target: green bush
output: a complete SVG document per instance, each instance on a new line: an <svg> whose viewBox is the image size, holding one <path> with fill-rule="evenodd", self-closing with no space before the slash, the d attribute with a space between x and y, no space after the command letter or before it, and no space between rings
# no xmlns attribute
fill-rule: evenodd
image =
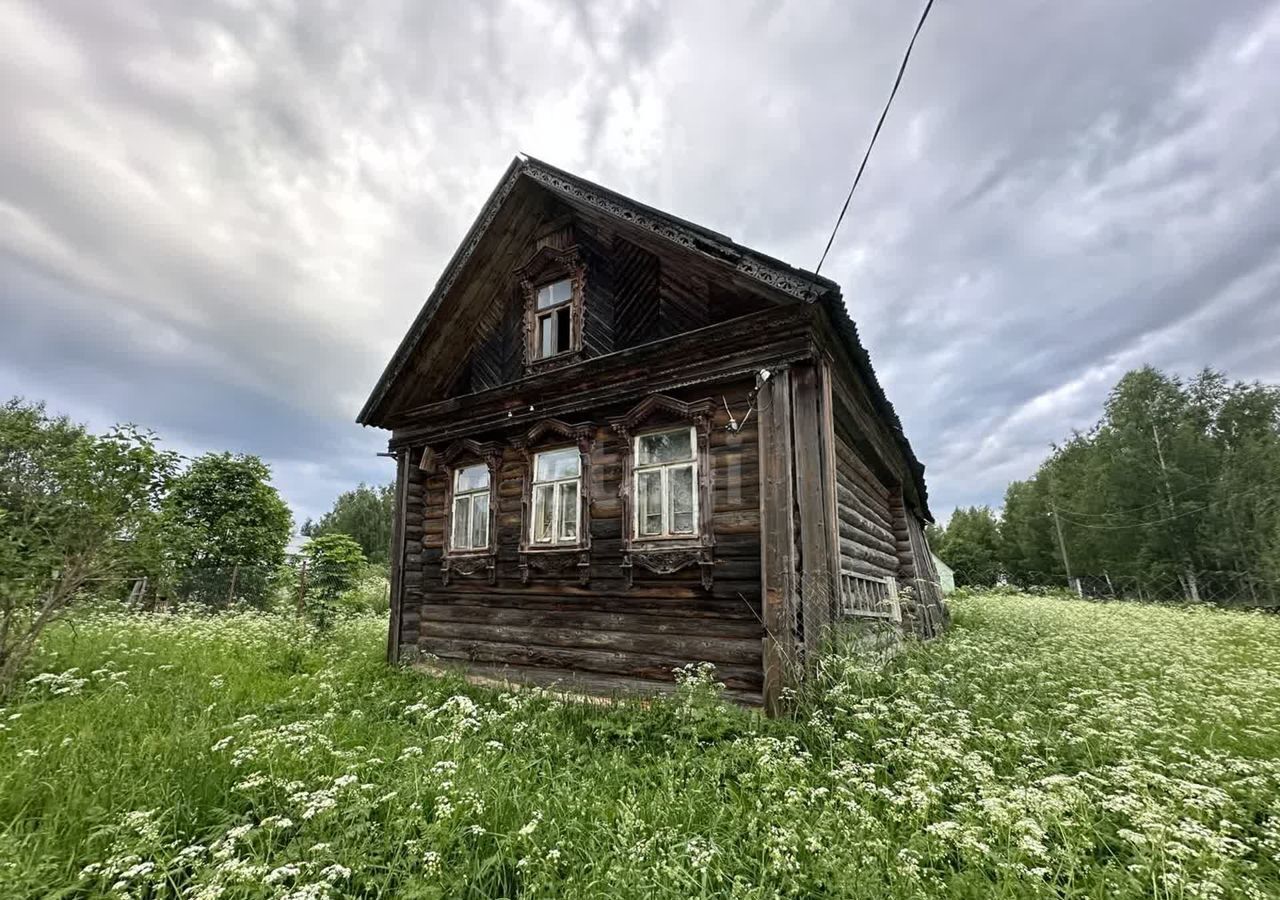
<svg viewBox="0 0 1280 900"><path fill-rule="evenodd" d="M355 588L367 564L361 547L353 538L341 533L331 533L309 539L302 551L307 567L307 584L305 608L308 619L319 632L325 632L332 627L342 597Z"/></svg>
<svg viewBox="0 0 1280 900"><path fill-rule="evenodd" d="M129 573L153 532L157 505L177 461L174 453L159 450L153 435L130 426L119 426L99 437L64 417L50 417L42 404L14 399L0 407L0 697L6 693L27 656L33 651L43 629L89 592L111 593Z"/></svg>

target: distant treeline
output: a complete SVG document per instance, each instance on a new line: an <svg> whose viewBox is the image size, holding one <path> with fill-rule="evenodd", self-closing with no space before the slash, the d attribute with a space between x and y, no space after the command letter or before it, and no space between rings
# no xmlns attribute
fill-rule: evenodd
<svg viewBox="0 0 1280 900"><path fill-rule="evenodd" d="M929 535L934 552L955 569L957 584L984 585L1004 581L1020 585L1065 583L1070 573L1091 590L1158 599L1170 597L1275 605L1280 599L1280 390L1277 386L1229 381L1222 373L1206 369L1188 382L1146 366L1125 374L1110 392L1101 419L1087 433L1076 433L1050 453L1031 478L1009 484L999 516L986 506L956 510L945 529L934 528Z"/></svg>

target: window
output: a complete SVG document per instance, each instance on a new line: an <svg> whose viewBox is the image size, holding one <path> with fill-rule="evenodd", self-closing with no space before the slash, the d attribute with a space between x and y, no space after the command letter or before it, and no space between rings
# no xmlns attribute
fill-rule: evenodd
<svg viewBox="0 0 1280 900"><path fill-rule="evenodd" d="M545 359L572 350L571 324L573 299L573 285L571 279L563 279L540 287L535 292L536 333L535 359Z"/></svg>
<svg viewBox="0 0 1280 900"><path fill-rule="evenodd" d="M638 538L663 538L697 535L696 441L693 427L683 427L678 429L641 435L636 438L634 471L635 511L635 533Z"/></svg>
<svg viewBox="0 0 1280 900"><path fill-rule="evenodd" d="M489 544L490 472L485 464L476 464L457 469L454 473L451 550L466 551L487 549Z"/></svg>
<svg viewBox="0 0 1280 900"><path fill-rule="evenodd" d="M579 539L580 487L581 460L578 448L565 448L535 454L532 493L531 545L538 546L577 544Z"/></svg>

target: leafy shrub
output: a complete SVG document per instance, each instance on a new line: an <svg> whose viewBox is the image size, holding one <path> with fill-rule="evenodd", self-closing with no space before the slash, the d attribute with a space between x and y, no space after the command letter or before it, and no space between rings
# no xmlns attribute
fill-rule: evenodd
<svg viewBox="0 0 1280 900"><path fill-rule="evenodd" d="M365 614L384 616L389 612L389 582L385 567L370 563L362 568L354 584L337 598L337 608L341 614L348 617Z"/></svg>
<svg viewBox="0 0 1280 900"><path fill-rule="evenodd" d="M64 417L49 417L43 405L14 399L0 407L0 696L6 693L41 633L91 586L104 593L119 583L154 524L157 503L176 462L175 453L159 450L153 435L130 426L118 426L102 436L93 435Z"/></svg>
<svg viewBox="0 0 1280 900"><path fill-rule="evenodd" d="M330 533L309 539L302 551L306 561L308 582L305 605L308 618L319 632L325 632L332 627L340 598L353 590L367 565L359 543L343 533Z"/></svg>

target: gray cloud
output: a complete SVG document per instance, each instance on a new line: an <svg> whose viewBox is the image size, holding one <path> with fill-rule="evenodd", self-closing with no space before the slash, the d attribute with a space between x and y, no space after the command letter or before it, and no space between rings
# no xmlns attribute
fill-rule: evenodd
<svg viewBox="0 0 1280 900"><path fill-rule="evenodd" d="M0 9L0 94L9 135L0 146L0 379L100 426L128 418L151 425L187 452L226 448L263 453L299 515L316 515L342 487L391 474L373 455L385 437L349 423L481 202L514 152L527 151L807 268L815 264L918 12L900 4L739 5L633 2L615 6L531 1L515 5L221 4L200 9L169 1L120 9L74 3L9 4ZM998 500L1008 479L1027 475L1052 441L1095 419L1108 386L1127 368L1147 361L1188 373L1208 363L1239 377L1280 380L1280 121L1271 108L1280 91L1280 5L1257 2L1001 2L978 7L937 4L825 272L837 279L928 474L935 508Z"/></svg>

